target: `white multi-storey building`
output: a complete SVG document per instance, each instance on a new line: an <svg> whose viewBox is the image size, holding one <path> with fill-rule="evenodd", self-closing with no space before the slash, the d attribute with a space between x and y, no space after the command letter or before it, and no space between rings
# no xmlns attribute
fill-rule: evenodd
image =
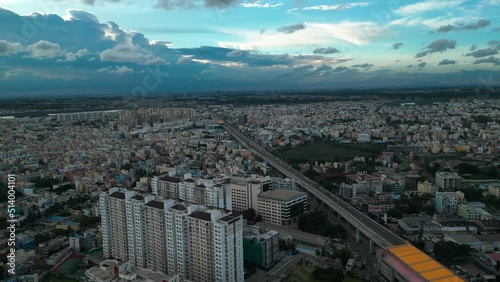
<svg viewBox="0 0 500 282"><path fill-rule="evenodd" d="M435 197L435 208L438 213L442 214L446 214L457 213L459 205L463 203L465 199L464 193L460 191L454 192L436 192Z"/></svg>
<svg viewBox="0 0 500 282"><path fill-rule="evenodd" d="M262 216L262 221L280 225L290 223L292 219L304 213L307 209L307 194L303 192L288 190L278 189L260 193L258 196L258 214Z"/></svg>
<svg viewBox="0 0 500 282"><path fill-rule="evenodd" d="M216 282L231 281L244 281L243 258L243 221L241 215L228 213L226 209L208 209L204 206L177 203L172 199L138 194L133 191L127 191L113 188L108 191L100 193L100 213L102 217L103 246L105 257L127 261L138 267L143 267L158 272L171 274L178 273L181 281L212 281Z"/></svg>
<svg viewBox="0 0 500 282"><path fill-rule="evenodd" d="M447 172L436 172L435 176L435 180L436 184L438 187L439 191L455 191L460 188L461 188L462 182L462 177L459 176L458 173L454 172L453 173Z"/></svg>

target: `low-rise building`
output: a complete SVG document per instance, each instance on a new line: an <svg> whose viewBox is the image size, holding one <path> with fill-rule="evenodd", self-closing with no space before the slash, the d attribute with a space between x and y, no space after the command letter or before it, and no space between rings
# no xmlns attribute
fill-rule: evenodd
<svg viewBox="0 0 500 282"><path fill-rule="evenodd" d="M460 188L461 188L462 182L462 177L459 176L458 173L454 172L446 172L442 171L440 172L436 172L435 177L436 184L438 187L439 191L455 191Z"/></svg>
<svg viewBox="0 0 500 282"><path fill-rule="evenodd" d="M470 221L487 220L491 220L492 218L491 214L490 214L483 209L481 208L477 208L473 206L469 206L468 204L462 204L461 206L460 204L458 211L458 215L463 218Z"/></svg>
<svg viewBox="0 0 500 282"><path fill-rule="evenodd" d="M500 197L500 183L493 183L489 185L488 186L488 194L492 195L496 197Z"/></svg>
<svg viewBox="0 0 500 282"><path fill-rule="evenodd" d="M91 268L86 271L83 281L90 282L155 282L160 281L179 282L179 276L175 273L166 275L166 274L160 272L156 272L139 267L135 267L130 261L124 262L113 260L105 260L98 265Z"/></svg>

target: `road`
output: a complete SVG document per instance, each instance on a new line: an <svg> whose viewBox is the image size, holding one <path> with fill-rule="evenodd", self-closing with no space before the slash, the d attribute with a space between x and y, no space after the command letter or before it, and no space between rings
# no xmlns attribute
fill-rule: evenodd
<svg viewBox="0 0 500 282"><path fill-rule="evenodd" d="M280 159L271 154L259 145L254 142L225 121L222 125L226 131L241 143L245 147L253 153L267 161L271 165L280 171L289 178L294 179L296 183L325 203L332 209L358 229L363 234L369 238L377 245L385 249L392 246L406 244L407 242L366 215L351 206L293 168ZM210 112L213 117L219 120L224 120L220 115Z"/></svg>
<svg viewBox="0 0 500 282"><path fill-rule="evenodd" d="M274 230L279 232L281 237L286 237L284 236L290 235L294 239L304 242L316 245L323 246L328 238L298 230L291 229L288 227L261 222L258 222L256 225L267 229Z"/></svg>

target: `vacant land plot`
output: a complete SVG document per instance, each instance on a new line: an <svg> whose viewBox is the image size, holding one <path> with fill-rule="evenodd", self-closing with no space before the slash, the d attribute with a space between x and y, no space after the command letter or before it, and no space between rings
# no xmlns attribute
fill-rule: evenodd
<svg viewBox="0 0 500 282"><path fill-rule="evenodd" d="M336 162L353 159L355 157L359 157L376 158L386 147L386 145L376 144L346 144L334 142L320 141L316 141L291 149L279 151L276 152L278 156L291 161L298 160L304 160L309 162L322 160L329 162Z"/></svg>

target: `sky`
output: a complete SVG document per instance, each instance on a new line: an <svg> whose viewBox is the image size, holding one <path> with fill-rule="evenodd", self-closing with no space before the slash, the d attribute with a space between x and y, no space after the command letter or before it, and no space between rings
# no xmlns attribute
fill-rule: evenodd
<svg viewBox="0 0 500 282"><path fill-rule="evenodd" d="M360 88L483 85L500 85L500 0L427 0L423 1L405 0L362 1L302 0L281 1L223 0L0 0L0 96L95 94L107 93L139 95L162 91L249 90L283 90Z"/></svg>

